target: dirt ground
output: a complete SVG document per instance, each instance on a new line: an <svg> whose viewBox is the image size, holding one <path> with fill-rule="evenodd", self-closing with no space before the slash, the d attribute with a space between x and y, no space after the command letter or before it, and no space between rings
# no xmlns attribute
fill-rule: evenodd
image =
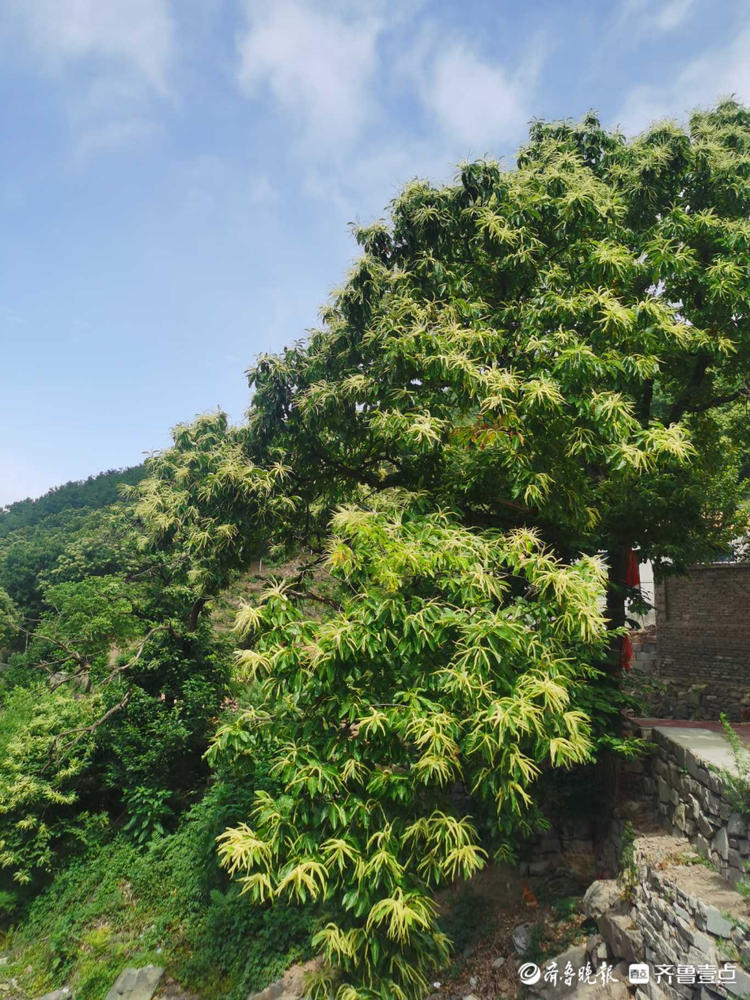
<svg viewBox="0 0 750 1000"><path fill-rule="evenodd" d="M596 929L587 923L581 911L579 898L572 896L546 901L548 887L544 878L525 878L509 865L490 866L467 884L460 885L439 898L452 937L457 946L457 957L435 980L430 1000L459 1000L470 995L480 1000L504 1000L517 997L519 990L517 968L520 963L512 941L513 931L521 924L531 925L532 951L524 956L524 960L553 956L563 951L572 943L585 940Z"/></svg>

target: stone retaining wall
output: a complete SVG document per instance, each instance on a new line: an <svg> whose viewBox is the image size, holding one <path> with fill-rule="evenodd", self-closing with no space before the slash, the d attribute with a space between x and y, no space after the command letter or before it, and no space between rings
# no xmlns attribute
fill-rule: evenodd
<svg viewBox="0 0 750 1000"><path fill-rule="evenodd" d="M708 884L716 876L704 869L679 866L660 870L661 860L655 864L647 846L649 837L634 844L635 894L628 916L631 921L629 935L625 926L608 931L606 923L599 925L606 939L617 941L617 930L629 944L628 952L651 967L651 982L639 989L651 1000L681 997L704 1000L719 996L746 997L750 992L750 977L746 970L750 964L750 929L744 919L733 917L730 911L734 901L741 907L742 899L727 889L720 896L727 908L723 911L702 897L712 892L700 889L702 880ZM658 966L672 966L673 972L658 979ZM683 983L678 982L680 966L684 968Z"/></svg>
<svg viewBox="0 0 750 1000"><path fill-rule="evenodd" d="M724 878L734 885L744 873L744 865L750 858L750 830L747 818L732 812L732 807L724 795L721 779L709 770L706 764L689 749L669 739L663 732L654 731L650 738L657 748L650 761L650 774L644 778L644 791L655 798L659 819L669 831L686 836L698 853L711 861Z"/></svg>

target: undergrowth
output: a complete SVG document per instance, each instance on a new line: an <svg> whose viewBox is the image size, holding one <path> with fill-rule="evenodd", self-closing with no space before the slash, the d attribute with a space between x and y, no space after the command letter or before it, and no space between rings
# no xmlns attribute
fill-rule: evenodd
<svg viewBox="0 0 750 1000"><path fill-rule="evenodd" d="M74 995L91 1000L102 1000L125 965L159 964L187 989L224 1000L242 1000L249 991L260 989L276 978L293 962L307 956L311 917L308 911L277 906L272 909L251 904L227 879L216 863L214 839L218 832L247 808L245 797L229 786L217 784L186 814L177 831L155 840L143 850L120 834L64 869L30 906L22 924L8 932L2 948L10 959L1 971L6 980L13 978L32 996L67 984Z"/></svg>

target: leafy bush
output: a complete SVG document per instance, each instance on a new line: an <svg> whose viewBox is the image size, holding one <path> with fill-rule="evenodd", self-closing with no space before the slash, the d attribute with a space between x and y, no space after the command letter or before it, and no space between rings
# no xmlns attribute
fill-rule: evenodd
<svg viewBox="0 0 750 1000"><path fill-rule="evenodd" d="M0 710L0 868L4 874L4 891L30 883L51 870L57 853L76 840L85 841L90 833L93 816L78 805L79 791L90 773L93 740L88 728L96 713L96 699L76 699L67 689L52 691L42 682L35 682L26 687L17 686L4 693Z"/></svg>
<svg viewBox="0 0 750 1000"><path fill-rule="evenodd" d="M171 794L168 789L161 789L140 785L125 793L125 803L128 815L128 819L123 828L137 844L143 846L164 835L165 831L163 821L173 813L168 803Z"/></svg>
<svg viewBox="0 0 750 1000"><path fill-rule="evenodd" d="M428 988L428 975L444 964L450 944L437 925L432 890L482 869L489 849L509 858L517 835L528 833L540 819L529 790L543 767L569 767L593 756L589 719L577 704L578 692L596 672L589 664L600 655L604 626L595 605L602 583L601 569L593 559L566 566L554 560L530 531L502 535L467 531L445 514L422 515L402 496L381 498L374 510L342 508L334 519L326 567L340 587L327 592L280 583L238 614L237 627L253 644L237 654L238 668L255 684L251 706L218 730L213 754L243 757L253 745L239 740L242 733L265 744L280 791L257 790L250 823L232 827L220 838L222 859L254 901L320 901L324 923L312 941L328 960L315 985L317 996L418 997Z"/></svg>

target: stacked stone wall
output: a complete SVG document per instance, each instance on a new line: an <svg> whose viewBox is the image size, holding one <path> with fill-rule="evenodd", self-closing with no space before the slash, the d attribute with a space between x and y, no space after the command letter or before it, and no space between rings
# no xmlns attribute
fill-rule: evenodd
<svg viewBox="0 0 750 1000"><path fill-rule="evenodd" d="M710 1000L718 996L744 997L750 994L750 930L746 921L702 899L699 891L685 891L685 868L662 871L650 856L648 848L635 840L634 864L637 876L633 902L628 915L631 922L629 936L632 953L651 967L651 982L638 991L653 1000L684 997L693 1000ZM722 894L726 905L738 909L744 906L741 897L734 900L728 892ZM670 972L659 977L659 967L668 967ZM683 982L679 981L681 968Z"/></svg>
<svg viewBox="0 0 750 1000"><path fill-rule="evenodd" d="M644 791L655 799L658 817L668 831L686 836L699 854L711 861L717 870L732 884L736 884L744 872L745 863L750 861L750 827L747 817L734 812L726 797L722 781L719 775L709 770L706 764L689 749L669 739L664 732L654 731L650 738L657 747L650 760L649 771L644 779Z"/></svg>

